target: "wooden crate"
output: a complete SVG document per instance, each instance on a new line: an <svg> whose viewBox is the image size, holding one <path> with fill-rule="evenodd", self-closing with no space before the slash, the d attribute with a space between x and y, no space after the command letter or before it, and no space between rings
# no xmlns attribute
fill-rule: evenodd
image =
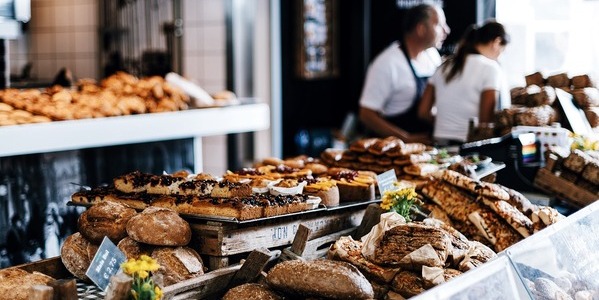
<svg viewBox="0 0 599 300"><path fill-rule="evenodd" d="M534 185L538 188L548 193L555 194L561 199L578 207L584 207L594 202L599 199L599 196L591 192L581 188L574 183L555 175L549 170L545 168L540 168L534 180Z"/></svg>
<svg viewBox="0 0 599 300"><path fill-rule="evenodd" d="M315 238L346 229L358 226L362 219L365 209L364 205L331 210L318 211L289 217L283 216L275 219L238 224L232 223L211 221L202 223L189 222L196 238L190 246L203 255L208 257L208 266L211 271L229 265L229 256L249 252L259 247L272 248L283 247L291 244L301 223L312 231L312 237Z"/></svg>

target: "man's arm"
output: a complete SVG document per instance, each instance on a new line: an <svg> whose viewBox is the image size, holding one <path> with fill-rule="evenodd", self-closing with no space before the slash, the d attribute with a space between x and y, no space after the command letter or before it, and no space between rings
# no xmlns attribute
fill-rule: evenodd
<svg viewBox="0 0 599 300"><path fill-rule="evenodd" d="M360 107L359 115L360 119L366 127L375 132L377 135L385 137L386 136L395 136L400 138L405 142L418 142L428 144L430 144L430 137L426 134L411 134L387 121L377 112L371 109L363 107Z"/></svg>

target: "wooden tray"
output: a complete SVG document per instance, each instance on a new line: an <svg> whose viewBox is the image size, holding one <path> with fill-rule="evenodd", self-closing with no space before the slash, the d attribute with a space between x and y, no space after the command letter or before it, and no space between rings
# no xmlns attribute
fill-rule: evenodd
<svg viewBox="0 0 599 300"><path fill-rule="evenodd" d="M599 195L594 194L586 190L581 188L574 183L566 180L553 174L552 172L545 168L541 168L537 173L534 182L535 187L549 193L556 194L561 199L578 207L584 207L594 202L599 199Z"/></svg>

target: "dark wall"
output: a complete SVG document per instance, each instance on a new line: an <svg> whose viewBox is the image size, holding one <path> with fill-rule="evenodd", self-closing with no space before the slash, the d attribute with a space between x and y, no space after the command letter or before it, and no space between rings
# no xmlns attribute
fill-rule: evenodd
<svg viewBox="0 0 599 300"><path fill-rule="evenodd" d="M356 110L364 74L364 38L362 22L365 2L360 0L348 0L338 1L338 34L339 75L335 78L306 80L296 75L295 64L299 48L296 44L296 38L298 31L296 1L283 1L281 3L281 21L282 77L282 86L283 150L284 156L288 156L298 154L294 141L294 137L300 130L305 129L309 130L323 128L326 134L330 128L340 128L344 119L348 112Z"/></svg>
<svg viewBox="0 0 599 300"><path fill-rule="evenodd" d="M348 112L357 112L360 94L368 63L391 42L398 39L403 14L406 12L397 8L395 0L346 0L338 1L338 11L336 15L338 19L339 61L340 72L338 77L327 79L306 80L298 77L295 71L298 47L296 39L298 33L298 0L292 1L281 0L282 93L283 141L283 155L287 156L305 153L306 149L298 150L294 138L300 130L306 129L308 138L329 133L329 129L339 129ZM442 53L450 53L466 28L471 24L476 22L476 0L445 0L445 11L448 24L452 30L443 47ZM318 149L312 152L307 154L316 154Z"/></svg>

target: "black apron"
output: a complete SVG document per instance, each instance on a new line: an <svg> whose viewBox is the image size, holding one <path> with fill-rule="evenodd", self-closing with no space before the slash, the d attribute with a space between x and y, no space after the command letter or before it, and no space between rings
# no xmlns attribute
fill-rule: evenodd
<svg viewBox="0 0 599 300"><path fill-rule="evenodd" d="M418 109L421 97L427 84L428 77L419 77L416 73L409 56L405 47L405 43L401 42L400 47L406 58L416 82L417 91L416 95L407 111L399 114L385 117L387 121L404 130L410 133L432 133L432 125L418 117Z"/></svg>

